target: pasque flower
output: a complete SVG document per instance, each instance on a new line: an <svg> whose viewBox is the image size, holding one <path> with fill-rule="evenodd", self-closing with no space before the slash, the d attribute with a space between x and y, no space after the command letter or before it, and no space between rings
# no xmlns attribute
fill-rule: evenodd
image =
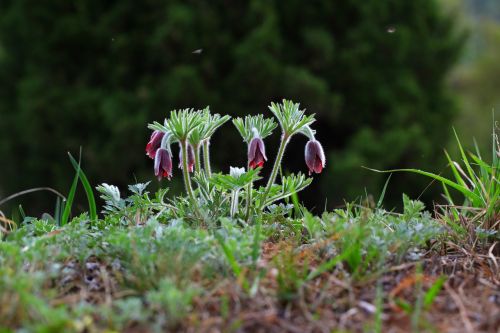
<svg viewBox="0 0 500 333"><path fill-rule="evenodd" d="M156 153L159 148L160 148L162 140L165 134L166 133L156 130L152 132L152 134L149 142L147 143L146 148L146 155L148 155L151 159L155 159Z"/></svg>
<svg viewBox="0 0 500 333"><path fill-rule="evenodd" d="M260 115L234 119L234 123L247 147L247 168L230 168L229 175L221 175L211 176L209 153L209 140L214 131L230 117L211 116L208 110L197 110L191 109L173 110L163 124L155 122L147 126L154 130L146 147L146 154L154 160L154 172L159 179L172 177L173 160L171 147L172 143L178 143L181 147L179 154L183 178L190 205L199 221L204 222L204 215L199 206L200 199L214 201L218 194L204 190L212 181L219 182L221 186L215 186L215 190L222 194L231 191L231 203L230 216L240 218L244 217L247 223L259 221L266 208L274 202L290 196L308 186L312 180L303 174L282 176L282 190L279 194L275 194L276 182L288 144L295 134L304 134L309 140L305 147L305 160L310 174L322 172L325 167L325 156L322 146L315 138L316 131L311 126L315 120L314 115L306 115L305 110L301 110L299 104L284 99L282 103L272 103L269 109L278 121ZM267 160L264 141L278 125L281 129L281 139L265 189L253 190L254 182L261 179L258 172ZM191 180L194 169L201 176L196 179L200 191L194 192ZM202 168L199 148L203 148L204 169ZM238 201L243 198L245 204L244 215ZM254 192L259 194L257 198L252 197Z"/></svg>
<svg viewBox="0 0 500 333"><path fill-rule="evenodd" d="M325 157L323 149L321 144L315 139L311 139L311 140L307 142L305 149L305 162L309 169L309 175L314 172L315 173L321 173L325 165Z"/></svg>
<svg viewBox="0 0 500 333"><path fill-rule="evenodd" d="M193 146L191 144L187 144L187 159L188 171L193 173L195 161L195 154ZM180 149L179 156L179 168L183 169L182 165L183 157L182 153L182 149Z"/></svg>
<svg viewBox="0 0 500 333"><path fill-rule="evenodd" d="M249 167L253 169L257 167L261 167L267 159L265 152L265 148L263 140L260 137L256 136L250 141L250 143L248 147L248 159Z"/></svg>
<svg viewBox="0 0 500 333"><path fill-rule="evenodd" d="M163 177L170 179L172 175L172 157L170 151L164 148L158 148L156 152L154 160L154 168L155 176L157 176L159 180Z"/></svg>

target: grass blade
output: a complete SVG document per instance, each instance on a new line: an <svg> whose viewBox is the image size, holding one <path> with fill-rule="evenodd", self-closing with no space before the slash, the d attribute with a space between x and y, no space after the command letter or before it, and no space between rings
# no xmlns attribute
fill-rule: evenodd
<svg viewBox="0 0 500 333"><path fill-rule="evenodd" d="M470 179L475 179L475 175L474 172L471 167L467 157L459 139L458 135L453 127L453 131L458 144L459 150L462 157L464 163L469 174Z"/></svg>
<svg viewBox="0 0 500 333"><path fill-rule="evenodd" d="M460 175L460 174L455 164L451 158L446 150L444 152L447 159L449 163L449 165L455 178L460 185L465 187L468 188L468 187L465 182Z"/></svg>
<svg viewBox="0 0 500 333"><path fill-rule="evenodd" d="M76 161L69 152L68 154L71 162L75 170L79 170L78 174L87 196L88 201L89 205L89 215L91 220L97 220L97 212L95 199L91 185L84 173L80 168L80 164L76 162Z"/></svg>
<svg viewBox="0 0 500 333"><path fill-rule="evenodd" d="M52 188L48 187L36 187L38 188L33 188L21 191L13 194L5 198L0 201L0 205L1 205L17 197L31 193L39 191L48 191L53 193L64 200L66 199L61 193Z"/></svg>
<svg viewBox="0 0 500 333"><path fill-rule="evenodd" d="M470 153L471 158L475 161L474 162L478 164L481 168L481 170L483 170L487 172L489 174L493 174L493 168L487 164L478 156L474 154ZM484 174L483 177L485 176Z"/></svg>
<svg viewBox="0 0 500 333"><path fill-rule="evenodd" d="M383 199L384 199L387 187L392 175L393 174L390 174L385 183L381 194L377 203L377 207L380 208L382 205Z"/></svg>
<svg viewBox="0 0 500 333"><path fill-rule="evenodd" d="M447 200L448 200L448 204L452 206L455 206L453 199L450 194L446 185L447 184L442 183L443 189L444 194Z"/></svg>
<svg viewBox="0 0 500 333"><path fill-rule="evenodd" d="M378 283L376 289L376 295L375 302L376 310L374 314L374 325L373 332L380 333L382 332L382 324L383 302L383 292L381 283Z"/></svg>
<svg viewBox="0 0 500 333"><path fill-rule="evenodd" d="M432 285L426 293L425 293L423 302L424 308L428 309L432 304L433 303L435 298L439 293L443 286L446 280L446 276L440 276Z"/></svg>
<svg viewBox="0 0 500 333"><path fill-rule="evenodd" d="M500 145L498 141L498 137L496 132L496 128L495 115L494 110L492 110L492 165L494 166L498 166L500 161ZM499 151L498 152L495 150L499 149Z"/></svg>
<svg viewBox="0 0 500 333"><path fill-rule="evenodd" d="M259 257L260 255L261 241L260 236L261 232L261 228L262 222L261 217L257 217L254 238L252 246L252 259L254 264L256 265Z"/></svg>
<svg viewBox="0 0 500 333"><path fill-rule="evenodd" d="M56 224L60 226L62 211L62 205L61 200L58 196L56 199L56 203L54 213L54 219L56 223Z"/></svg>
<svg viewBox="0 0 500 333"><path fill-rule="evenodd" d="M67 225L71 211L71 209L74 198L79 177L80 169L80 164L77 164L76 173L69 191L66 202L64 204L64 211L63 211L60 223L61 226Z"/></svg>
<svg viewBox="0 0 500 333"><path fill-rule="evenodd" d="M352 248L349 248L342 253L343 254L338 255L333 258L322 264L317 268L313 271L310 272L306 279L306 281L311 280L315 278L325 272L328 271L334 267L339 263L351 255L351 252L353 252Z"/></svg>
<svg viewBox="0 0 500 333"><path fill-rule="evenodd" d="M215 232L214 235L216 240L217 240L221 247L226 257L226 258L236 277L239 277L241 273L241 268L232 252L226 244L223 238L219 233Z"/></svg>
<svg viewBox="0 0 500 333"><path fill-rule="evenodd" d="M472 201L477 205L475 206L480 206L480 202L482 202L482 198L478 195L467 188L459 184L439 175L421 170L417 169L399 169L385 170L381 170L366 168L367 169L376 172L380 173L403 172L408 172L420 174L434 179L440 181L445 184L455 189L463 194Z"/></svg>

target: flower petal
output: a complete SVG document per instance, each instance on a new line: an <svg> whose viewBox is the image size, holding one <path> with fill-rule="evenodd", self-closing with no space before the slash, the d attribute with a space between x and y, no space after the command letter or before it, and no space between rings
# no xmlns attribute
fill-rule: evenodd
<svg viewBox="0 0 500 333"><path fill-rule="evenodd" d="M155 158L156 150L160 148L163 137L165 133L156 130L151 134L150 140L147 144L146 147L146 155L153 159Z"/></svg>
<svg viewBox="0 0 500 333"><path fill-rule="evenodd" d="M249 166L250 168L254 168L258 166L262 166L267 159L265 152L265 146L263 140L259 137L254 137L251 141L248 147L248 160Z"/></svg>
<svg viewBox="0 0 500 333"><path fill-rule="evenodd" d="M309 170L309 174L313 173L321 173L325 165L325 157L324 153L323 148L320 143L316 140L311 140L307 142L305 149L305 161L307 166Z"/></svg>

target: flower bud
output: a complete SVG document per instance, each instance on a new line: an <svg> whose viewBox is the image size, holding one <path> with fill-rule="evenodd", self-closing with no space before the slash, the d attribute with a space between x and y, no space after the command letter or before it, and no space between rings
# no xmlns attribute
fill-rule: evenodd
<svg viewBox="0 0 500 333"><path fill-rule="evenodd" d="M245 173L245 169L244 168L232 167L231 165L230 170L230 176L236 179L238 179L241 175Z"/></svg>
<svg viewBox="0 0 500 333"><path fill-rule="evenodd" d="M248 159L249 167L253 169L257 167L261 167L267 159L265 152L265 148L263 140L260 137L256 136L250 141L249 147L248 145Z"/></svg>
<svg viewBox="0 0 500 333"><path fill-rule="evenodd" d="M154 160L154 168L155 176L157 176L159 181L163 177L170 179L172 175L172 158L171 154L167 149L163 148L158 148L156 152Z"/></svg>
<svg viewBox="0 0 500 333"><path fill-rule="evenodd" d="M314 172L315 173L321 173L325 165L325 157L323 149L320 143L317 140L313 139L308 141L305 148L305 162L309 169L309 175Z"/></svg>
<svg viewBox="0 0 500 333"><path fill-rule="evenodd" d="M159 148L160 148L162 140L165 134L166 133L156 130L151 134L150 141L149 141L146 146L146 155L148 155L151 159L155 159L156 153Z"/></svg>
<svg viewBox="0 0 500 333"><path fill-rule="evenodd" d="M187 146L187 160L188 170L189 172L193 172L194 168L195 158L195 154L194 149L192 145L188 143ZM179 152L179 168L182 169L183 167L183 163L182 146Z"/></svg>

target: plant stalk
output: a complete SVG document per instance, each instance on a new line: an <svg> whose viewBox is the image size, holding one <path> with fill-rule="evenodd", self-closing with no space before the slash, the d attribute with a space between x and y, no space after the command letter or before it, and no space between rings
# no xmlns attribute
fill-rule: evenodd
<svg viewBox="0 0 500 333"><path fill-rule="evenodd" d="M245 221L249 222L251 208L252 194L253 186L253 182L251 182L247 185L246 194L246 204Z"/></svg>
<svg viewBox="0 0 500 333"><path fill-rule="evenodd" d="M203 141L203 151L204 165L205 171L208 177L211 177L211 168L210 164L209 147L209 139L207 139Z"/></svg>
<svg viewBox="0 0 500 333"><path fill-rule="evenodd" d="M238 210L239 192L239 190L233 190L232 192L231 205L230 216L233 217L235 216Z"/></svg>
<svg viewBox="0 0 500 333"><path fill-rule="evenodd" d="M251 207L252 194L253 186L253 181L247 185L246 194L246 203L245 216L245 220L248 224L249 220ZM248 162L247 169L248 172L250 170L250 166Z"/></svg>
<svg viewBox="0 0 500 333"><path fill-rule="evenodd" d="M200 150L200 144L198 144L193 147L195 152L195 169L197 173L201 172L201 167Z"/></svg>
<svg viewBox="0 0 500 333"><path fill-rule="evenodd" d="M185 140L181 141L182 158L182 162L183 168L182 167L184 181L186 189L186 191L194 207L197 214L199 214L199 212L197 204L192 187L188 167L188 156L187 152L188 148L188 144L187 140Z"/></svg>
<svg viewBox="0 0 500 333"><path fill-rule="evenodd" d="M271 188L275 181L277 176L278 170L280 167L284 152L289 141L290 137L284 133L282 136L282 139L280 145L275 162L273 166L272 172L270 176L263 196L261 199L259 210L263 210L266 200Z"/></svg>

